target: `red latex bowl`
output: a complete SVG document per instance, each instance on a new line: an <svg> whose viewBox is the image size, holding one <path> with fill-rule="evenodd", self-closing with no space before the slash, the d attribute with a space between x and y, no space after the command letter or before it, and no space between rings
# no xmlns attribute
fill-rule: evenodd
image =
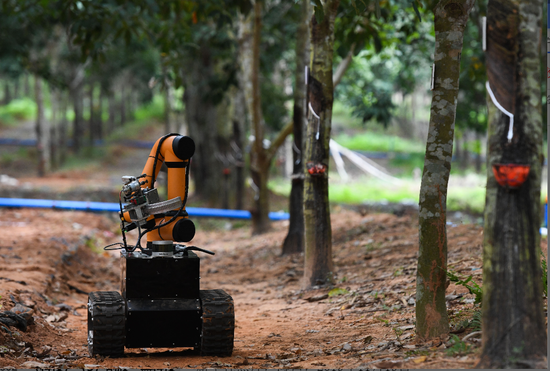
<svg viewBox="0 0 550 371"><path fill-rule="evenodd" d="M510 164L494 164L492 168L494 175L499 185L505 187L514 189L520 187L526 180L530 170L530 165Z"/></svg>

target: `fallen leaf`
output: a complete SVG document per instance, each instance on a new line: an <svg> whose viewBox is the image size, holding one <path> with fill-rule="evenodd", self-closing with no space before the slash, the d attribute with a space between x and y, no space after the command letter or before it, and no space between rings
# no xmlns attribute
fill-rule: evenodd
<svg viewBox="0 0 550 371"><path fill-rule="evenodd" d="M401 326L397 328L401 330L403 331L413 329L416 327L413 325L404 325L406 326Z"/></svg>
<svg viewBox="0 0 550 371"><path fill-rule="evenodd" d="M42 363L34 361L28 361L21 364L21 368L29 369L36 368L50 368L50 365L45 363Z"/></svg>
<svg viewBox="0 0 550 371"><path fill-rule="evenodd" d="M328 299L328 294L323 294L317 295L307 298L304 299L308 301L309 302L314 302L326 299L327 297Z"/></svg>
<svg viewBox="0 0 550 371"><path fill-rule="evenodd" d="M397 361L398 362L390 361L382 361L375 364L377 368L384 369L393 369L400 368L401 364L401 362Z"/></svg>
<svg viewBox="0 0 550 371"><path fill-rule="evenodd" d="M364 344L368 344L371 343L372 339L373 341L373 337L370 335L367 336L362 340Z"/></svg>
<svg viewBox="0 0 550 371"><path fill-rule="evenodd" d="M418 364L426 361L427 357L428 356L419 356L421 357L414 358L413 361L414 363Z"/></svg>

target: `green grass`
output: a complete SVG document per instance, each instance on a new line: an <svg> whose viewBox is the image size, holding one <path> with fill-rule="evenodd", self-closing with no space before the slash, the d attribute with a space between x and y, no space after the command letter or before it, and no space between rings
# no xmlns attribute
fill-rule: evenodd
<svg viewBox="0 0 550 371"><path fill-rule="evenodd" d="M162 97L159 95L154 95L153 100L147 104L139 107L135 113L135 121L151 120L152 119L163 120L164 116L164 105Z"/></svg>
<svg viewBox="0 0 550 371"><path fill-rule="evenodd" d="M425 150L425 146L420 142L406 139L391 135L369 131L352 135L344 134L337 135L334 139L339 144L352 150L361 151L384 152L419 153L423 153Z"/></svg>
<svg viewBox="0 0 550 371"><path fill-rule="evenodd" d="M8 105L0 106L0 125L5 125L12 126L17 125L20 121L25 120L30 120L36 116L36 105L34 101L29 98L24 98L20 99L16 99L11 101Z"/></svg>
<svg viewBox="0 0 550 371"><path fill-rule="evenodd" d="M353 181L341 182L337 173L331 173L329 177L329 199L331 203L354 204L360 204L368 202L380 202L399 203L405 201L418 203L419 199L420 180L414 180L410 178L401 178L401 184L395 185L370 177L364 176L356 177ZM447 207L449 211L466 211L474 213L482 213L485 205L485 189L481 174L477 176L463 179L451 176L452 181L449 185ZM288 180L277 178L269 181L269 187L273 192L284 195L290 195L291 184Z"/></svg>

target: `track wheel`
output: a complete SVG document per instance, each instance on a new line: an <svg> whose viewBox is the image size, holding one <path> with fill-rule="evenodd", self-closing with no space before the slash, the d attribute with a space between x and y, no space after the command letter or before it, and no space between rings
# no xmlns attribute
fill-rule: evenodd
<svg viewBox="0 0 550 371"><path fill-rule="evenodd" d="M202 355L211 356L231 356L234 344L234 336L235 320L233 299L224 290L218 289L216 290L200 290L200 297L202 304L202 329L200 350Z"/></svg>
<svg viewBox="0 0 550 371"><path fill-rule="evenodd" d="M106 291L104 292L93 292L89 294L88 307L88 346L90 355L93 356L97 355L115 357L120 357L124 355L125 333L125 302L121 295L115 291Z"/></svg>

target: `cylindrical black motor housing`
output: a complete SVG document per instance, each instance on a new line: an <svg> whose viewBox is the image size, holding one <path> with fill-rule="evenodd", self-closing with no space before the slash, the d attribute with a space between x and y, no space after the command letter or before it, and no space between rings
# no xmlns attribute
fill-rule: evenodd
<svg viewBox="0 0 550 371"><path fill-rule="evenodd" d="M194 238L196 229L194 224L191 220L187 219L181 219L177 221L172 230L173 240L177 242L189 242Z"/></svg>
<svg viewBox="0 0 550 371"><path fill-rule="evenodd" d="M172 144L173 150L175 155L182 160L186 160L190 159L193 155L195 151L195 143L190 137L186 136L176 136L173 140Z"/></svg>

